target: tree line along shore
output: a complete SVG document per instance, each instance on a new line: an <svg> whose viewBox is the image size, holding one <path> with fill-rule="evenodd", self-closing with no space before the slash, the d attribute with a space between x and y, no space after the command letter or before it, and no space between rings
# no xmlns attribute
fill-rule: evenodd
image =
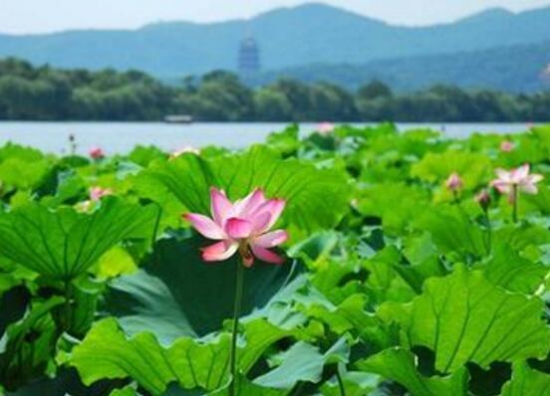
<svg viewBox="0 0 550 396"><path fill-rule="evenodd" d="M440 85L414 92L395 92L383 82L373 81L353 92L331 83L319 82L308 84L286 77L260 87L252 88L243 83L236 75L226 71L215 71L200 77L187 77L177 83L169 84L139 71L120 72L110 69L91 71L81 69L65 70L44 66L36 67L25 61L9 58L0 61L0 120L32 120L55 121L75 120L88 121L158 121L170 114L188 115L197 121L225 121L290 122L313 121L366 122L394 121L401 122L544 122L550 120L550 90L531 94L517 94L485 89L467 90L449 85Z"/></svg>

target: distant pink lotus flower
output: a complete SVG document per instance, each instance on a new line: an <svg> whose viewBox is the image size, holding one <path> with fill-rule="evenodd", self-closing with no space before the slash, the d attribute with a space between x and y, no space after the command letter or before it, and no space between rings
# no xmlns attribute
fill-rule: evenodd
<svg viewBox="0 0 550 396"><path fill-rule="evenodd" d="M506 141L501 142L500 146L500 150L503 152L511 152L515 147L514 143L508 140Z"/></svg>
<svg viewBox="0 0 550 396"><path fill-rule="evenodd" d="M458 173L454 172L448 178L445 184L447 188L451 191L456 193L459 190L463 187L463 182L461 178Z"/></svg>
<svg viewBox="0 0 550 396"><path fill-rule="evenodd" d="M99 202L102 197L113 194L112 189L108 188L105 189L101 187L96 186L89 189L89 199L79 203L77 207L78 210L86 212L93 208L95 203Z"/></svg>
<svg viewBox="0 0 550 396"><path fill-rule="evenodd" d="M185 146L173 152L170 156L171 160L172 159L176 158L183 154L187 153L191 153L196 155L200 155L201 152L200 149L196 148L192 146Z"/></svg>
<svg viewBox="0 0 550 396"><path fill-rule="evenodd" d="M545 178L539 174L530 174L530 167L528 163L518 168L508 171L501 169L497 169L496 172L498 178L492 181L491 185L497 189L502 194L508 194L510 204L511 203L515 203L517 191L521 191L530 194L534 194L538 193L538 187L535 185Z"/></svg>
<svg viewBox="0 0 550 396"><path fill-rule="evenodd" d="M199 214L193 213L185 214L184 218L191 222L198 232L208 239L221 241L202 249L202 259L208 262L223 261L228 259L238 251L243 259L243 264L248 267L252 266L254 262L254 256L266 262L276 264L281 264L286 260L269 249L284 243L288 238L288 233L282 229L268 232L278 219L286 205L286 201L279 199L267 199L261 189L256 189L246 197L233 203L229 201L224 192L213 187L211 191L211 208L212 218Z"/></svg>
<svg viewBox="0 0 550 396"><path fill-rule="evenodd" d="M324 123L320 123L317 127L317 130L319 133L324 135L329 134L333 132L335 128L335 125L329 122L322 122Z"/></svg>
<svg viewBox="0 0 550 396"><path fill-rule="evenodd" d="M105 155L103 151L100 147L92 147L89 151L89 155L92 159L97 160L101 159L105 157Z"/></svg>
<svg viewBox="0 0 550 396"><path fill-rule="evenodd" d="M103 197L108 195L112 195L113 193L112 189L108 188L105 189L101 187L95 186L97 187L91 187L89 193L91 202L92 201L98 201Z"/></svg>

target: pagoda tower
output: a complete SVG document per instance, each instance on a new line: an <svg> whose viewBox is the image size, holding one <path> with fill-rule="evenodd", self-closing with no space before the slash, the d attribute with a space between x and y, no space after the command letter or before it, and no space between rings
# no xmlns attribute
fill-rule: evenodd
<svg viewBox="0 0 550 396"><path fill-rule="evenodd" d="M238 71L241 77L245 78L245 79L253 77L259 73L261 67L260 58L260 50L259 46L257 42L252 35L249 34L246 38L242 40L239 47L238 58Z"/></svg>

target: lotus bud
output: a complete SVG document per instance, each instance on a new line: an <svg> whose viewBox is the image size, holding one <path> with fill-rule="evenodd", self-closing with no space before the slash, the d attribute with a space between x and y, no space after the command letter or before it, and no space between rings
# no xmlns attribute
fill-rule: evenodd
<svg viewBox="0 0 550 396"><path fill-rule="evenodd" d="M459 173L453 172L449 177L446 182L446 187L451 191L454 193L458 192L463 186L463 182L461 178L458 174Z"/></svg>
<svg viewBox="0 0 550 396"><path fill-rule="evenodd" d="M475 197L476 202L480 205L483 210L483 211L487 211L491 203L491 197L488 191L486 190L482 190L482 191L478 193Z"/></svg>

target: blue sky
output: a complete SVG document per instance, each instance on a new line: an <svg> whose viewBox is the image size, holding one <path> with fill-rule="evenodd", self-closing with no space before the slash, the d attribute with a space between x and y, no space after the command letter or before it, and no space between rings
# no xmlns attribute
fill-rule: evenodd
<svg viewBox="0 0 550 396"><path fill-rule="evenodd" d="M28 33L47 32L78 28L136 28L145 24L165 20L189 20L201 22L207 22L238 18L246 18L273 8L285 6L292 6L309 2L297 0L117 0L0 0L0 32L11 33ZM491 7L505 7L513 11L517 11L550 5L550 0L327 0L323 2L396 24L419 25L448 22Z"/></svg>

